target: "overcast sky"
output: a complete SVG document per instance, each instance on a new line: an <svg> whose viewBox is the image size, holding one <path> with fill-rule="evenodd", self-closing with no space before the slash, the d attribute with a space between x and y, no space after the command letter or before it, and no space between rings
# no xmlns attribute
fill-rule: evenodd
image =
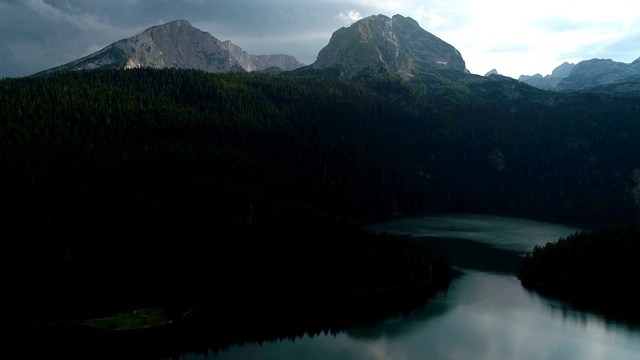
<svg viewBox="0 0 640 360"><path fill-rule="evenodd" d="M640 57L640 7L632 0L525 0L516 1L510 0L300 0L0 0L0 78L25 76L70 62L119 40L133 36L152 26L184 18L194 26L223 41L229 40L251 54L289 54L306 64L313 64L319 51L327 45L333 32L364 17L380 14L391 16L398 14L413 18L424 28L460 51L470 72L482 75L494 68L501 74L517 78L521 75L550 74L553 69L565 61L572 63L597 58L629 63Z"/></svg>

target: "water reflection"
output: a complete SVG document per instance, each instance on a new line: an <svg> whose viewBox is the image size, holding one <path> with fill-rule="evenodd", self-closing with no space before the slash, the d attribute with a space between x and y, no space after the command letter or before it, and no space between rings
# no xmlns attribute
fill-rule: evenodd
<svg viewBox="0 0 640 360"><path fill-rule="evenodd" d="M379 321L376 326L361 328L353 328L346 331L347 336L356 340L369 341L374 341L382 339L395 339L404 337L412 333L417 325L419 326L426 321L442 316L450 309L450 304L439 299L443 296L440 292L435 298L428 301L422 309L419 309L399 317L390 318Z"/></svg>
<svg viewBox="0 0 640 360"><path fill-rule="evenodd" d="M640 328L600 314L580 310L571 304L524 289L511 270L523 250L571 234L576 230L567 226L507 218L461 215L439 216L435 219L424 216L425 225L417 218L377 227L386 230L415 228L419 230L415 235L438 236L443 247L448 246L459 253L453 260L463 275L453 280L449 287L431 297L418 294L383 293L350 299L317 299L313 302L295 302L287 304L267 304L265 299L249 299L210 308L210 312L182 324L149 332L111 333L94 337L83 331L40 329L23 345L16 346L11 337L5 339L4 350L13 347L19 350L17 356L0 353L3 358L30 357L52 357L59 355L80 354L79 358L113 358L222 359L226 360L247 359L298 359L302 360L331 359L358 360L398 359L402 360L423 359L439 360L552 359L571 360L640 359ZM458 240L446 233L447 229L456 234L465 234L466 238ZM518 231L513 224L525 226L526 230Z"/></svg>
<svg viewBox="0 0 640 360"><path fill-rule="evenodd" d="M306 335L297 339L232 347L217 354L210 352L206 356L216 359L342 359L348 360L395 359L529 359L640 359L640 332L613 326L594 314L563 311L557 302L536 295L521 287L517 279L508 275L464 269L465 275L455 280L448 289L426 303L422 309L378 321L373 327L355 328L335 334ZM192 354L185 354L184 359L205 358Z"/></svg>
<svg viewBox="0 0 640 360"><path fill-rule="evenodd" d="M532 248L571 234L580 229L568 226L518 219L469 214L441 214L441 215L402 219L372 226L371 230L426 237L436 245L453 251L453 263L463 267L464 275L454 280L448 289L427 302L422 310L380 321L372 327L351 329L331 336L306 337L295 343L276 343L234 348L214 358L227 359L253 358L268 359L298 358L303 359L518 359L640 359L640 330L588 311L582 311L567 303L526 290L513 274L521 255Z"/></svg>
<svg viewBox="0 0 640 360"><path fill-rule="evenodd" d="M537 291L525 289L529 294L531 298L543 298L541 302L548 311L551 316L562 316L563 320L567 322L574 322L576 325L585 324L590 320L604 324L608 328L613 330L634 331L640 331L640 321L637 319L626 317L624 313L616 312L615 309L598 309L582 304L578 304L557 298L553 296L548 296Z"/></svg>

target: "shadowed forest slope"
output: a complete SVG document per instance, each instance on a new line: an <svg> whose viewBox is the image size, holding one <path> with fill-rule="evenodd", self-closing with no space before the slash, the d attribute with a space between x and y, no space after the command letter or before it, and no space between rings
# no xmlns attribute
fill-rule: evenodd
<svg viewBox="0 0 640 360"><path fill-rule="evenodd" d="M347 82L325 74L210 74L199 71L138 69L61 73L42 78L4 79L0 83L0 177L2 182L7 288L17 294L26 287L42 294L58 293L62 299L126 302L163 298L180 288L203 295L235 293L267 284L282 288L295 284L328 288L370 288L422 283L446 273L446 264L428 249L414 250L412 243L374 241L359 225L404 214L444 211L499 213L577 221L625 222L636 217L640 160L631 154L640 154L640 108L635 99L585 93L553 94L532 91L533 97L499 97L511 83L494 80L462 83L427 74L408 83L390 74L366 73ZM518 91L531 91L525 84Z"/></svg>

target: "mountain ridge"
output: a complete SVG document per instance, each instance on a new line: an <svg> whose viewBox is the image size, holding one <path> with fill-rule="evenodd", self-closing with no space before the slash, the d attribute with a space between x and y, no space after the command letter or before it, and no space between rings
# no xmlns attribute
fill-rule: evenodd
<svg viewBox="0 0 640 360"><path fill-rule="evenodd" d="M221 41L210 34L193 27L189 21L180 19L151 27L132 37L120 40L94 53L60 66L37 73L31 76L46 75L61 71L104 69L129 69L142 67L195 69L215 73L265 71L273 73L303 69L335 74L340 77L351 78L370 72L386 72L398 75L405 80L418 77L434 86L447 87L451 80L466 86L499 73L494 69L483 76L470 73L460 52L452 45L423 29L414 19L397 14L390 17L380 14L366 17L334 32L327 45L318 52L316 61L309 65L305 65L292 56L283 54L263 55L251 55L229 40ZM628 64L606 59L585 60L576 64L565 62L555 68L550 75L521 75L517 81L547 91L578 91L589 90L616 93L637 93L639 87L635 85L640 77L640 57L633 62ZM506 80L502 77L492 77L491 80Z"/></svg>
<svg viewBox="0 0 640 360"><path fill-rule="evenodd" d="M185 68L201 70L214 73L244 71L260 71L272 68L278 68L282 70L292 70L305 65L290 55L279 54L269 55L251 55L230 41L221 41L210 34L193 27L189 21L183 19L179 19L164 24L153 26L138 34L131 37L117 41L96 52L69 63L40 72L34 75L45 75L60 71L88 70L117 68L128 69L141 67L162 68Z"/></svg>
<svg viewBox="0 0 640 360"><path fill-rule="evenodd" d="M594 59L584 60L574 64L565 62L554 69L550 75L544 76L537 74L531 76L525 75L521 75L517 80L538 88L545 90L565 92L566 91L584 91L582 90L613 92L616 93L627 93L628 86L622 86L628 83L637 83L640 76L640 59L637 59L630 63L625 63L608 59L592 58ZM633 86L635 93L637 86Z"/></svg>
<svg viewBox="0 0 640 360"><path fill-rule="evenodd" d="M600 86L624 82L633 77L640 75L640 67L625 63L614 61L610 59L595 59L585 60L578 63L567 77L563 78L558 84L558 90L562 91L569 90L583 90Z"/></svg>
<svg viewBox="0 0 640 360"><path fill-rule="evenodd" d="M539 73L531 76L527 75L521 75L517 80L538 88L545 90L555 90L559 83L565 78L570 75L571 72L575 66L575 64L567 62L565 62L560 65L554 69L550 75L543 76Z"/></svg>

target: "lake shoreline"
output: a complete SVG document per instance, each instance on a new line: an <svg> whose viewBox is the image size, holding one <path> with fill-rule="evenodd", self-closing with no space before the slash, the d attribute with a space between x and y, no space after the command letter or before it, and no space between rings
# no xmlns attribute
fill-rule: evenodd
<svg viewBox="0 0 640 360"><path fill-rule="evenodd" d="M118 332L141 331L185 323L202 313L210 310L217 305L239 302L247 302L258 294L238 294L228 299L220 299L210 303L195 305L181 305L178 310L165 306L154 306L138 307L134 310L125 309L97 318L90 317L77 319L51 320L18 320L0 321L0 327L7 327L12 325L24 327L43 328L66 327L85 328L100 331ZM347 293L338 292L330 293L305 293L286 292L261 298L260 301L263 305L273 303L283 303L285 299L295 298L299 301L308 301L312 303L341 298L349 302L359 299L381 297L424 296L428 297L446 288L454 278L462 275L457 269L451 269L451 275L446 279L442 279L439 283L428 286L415 286L411 288L404 287L369 289L354 289Z"/></svg>

